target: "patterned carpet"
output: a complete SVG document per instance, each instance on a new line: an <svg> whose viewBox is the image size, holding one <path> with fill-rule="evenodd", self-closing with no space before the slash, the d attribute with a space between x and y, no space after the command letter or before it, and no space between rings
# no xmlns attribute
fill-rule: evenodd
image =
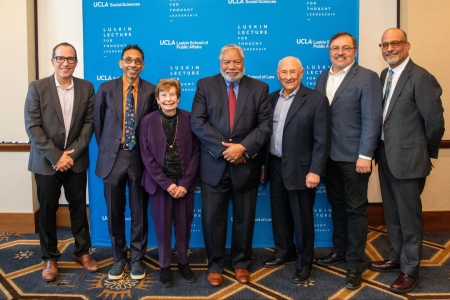
<svg viewBox="0 0 450 300"><path fill-rule="evenodd" d="M108 280L107 273L113 262L109 247L92 247L92 255L99 263L101 270L96 273L87 273L75 262L72 254L73 242L69 228L60 228L58 232L59 246L62 256L58 264L59 276L56 281L47 283L41 278L42 262L40 256L38 235L19 235L12 233L0 233L0 299L107 299L114 300L137 299L450 299L450 234L425 234L421 272L421 281L412 294L398 295L389 291L389 285L397 276L397 272L380 274L367 270L363 273L363 283L360 289L353 291L343 288L345 276L345 264L332 267L322 267L314 264L312 279L308 284L298 285L291 282L296 266L290 265L273 269L262 268L262 262L272 256L272 249L254 249L254 258L250 269L251 283L247 285L238 284L235 279L229 261L225 262L224 282L220 288L211 287L207 282L207 265L204 249L193 249L190 258L190 264L197 277L197 283L188 283L183 280L177 270L175 260L173 264L174 287L166 288L159 283L159 266L157 260L157 248L148 249L145 259L148 275L141 281L131 279L128 272L122 280L116 281ZM385 228L370 228L366 251L367 259L381 260L387 255L389 248ZM326 254L331 250L327 248L316 248L316 257Z"/></svg>

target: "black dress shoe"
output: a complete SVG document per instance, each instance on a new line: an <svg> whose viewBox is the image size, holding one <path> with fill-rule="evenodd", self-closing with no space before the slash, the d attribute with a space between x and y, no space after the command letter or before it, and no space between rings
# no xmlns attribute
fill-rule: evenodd
<svg viewBox="0 0 450 300"><path fill-rule="evenodd" d="M327 255L327 256L317 259L316 258L316 263L323 266L329 266L336 265L340 263L345 262L345 257L341 256L334 252L332 252Z"/></svg>
<svg viewBox="0 0 450 300"><path fill-rule="evenodd" d="M361 285L361 273L353 270L348 270L347 273L345 281L345 287L348 289L353 290L358 289Z"/></svg>
<svg viewBox="0 0 450 300"><path fill-rule="evenodd" d="M296 262L298 258L297 257L293 257L293 258L287 260L276 258L263 262L263 266L269 268L274 268L282 266L287 264L291 264Z"/></svg>
<svg viewBox="0 0 450 300"><path fill-rule="evenodd" d="M170 267L166 267L168 268L161 268L160 271L160 280L159 280L162 285L166 287L171 287L173 283L173 281Z"/></svg>
<svg viewBox="0 0 450 300"><path fill-rule="evenodd" d="M391 284L390 289L392 291L396 293L401 293L399 294L407 293L411 292L419 282L420 278L419 274L413 277L402 272L401 272L397 279Z"/></svg>
<svg viewBox="0 0 450 300"><path fill-rule="evenodd" d="M308 282L311 278L311 269L299 270L298 268L297 270L293 278L292 277L292 282L299 284L302 284Z"/></svg>
<svg viewBox="0 0 450 300"><path fill-rule="evenodd" d="M185 280L190 283L192 283L196 281L196 279L195 275L187 262L185 265L178 263L178 269L180 273L184 279Z"/></svg>
<svg viewBox="0 0 450 300"><path fill-rule="evenodd" d="M400 264L398 263L396 263L387 259L386 259L382 261L374 261L370 262L369 267L370 270L378 272L388 272L393 271L400 270Z"/></svg>

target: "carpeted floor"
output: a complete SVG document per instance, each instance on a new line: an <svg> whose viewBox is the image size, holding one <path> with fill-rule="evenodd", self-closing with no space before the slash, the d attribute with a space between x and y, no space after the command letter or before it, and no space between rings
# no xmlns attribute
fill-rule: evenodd
<svg viewBox="0 0 450 300"><path fill-rule="evenodd" d="M128 274L121 280L116 281L108 280L107 273L113 262L109 247L92 247L92 255L98 261L101 268L98 273L87 273L73 260L73 241L69 228L60 228L58 232L59 246L62 256L58 264L59 276L56 281L47 283L40 277L43 265L41 260L38 235L19 235L12 233L0 233L0 299L109 299L114 300L137 299L450 299L450 234L426 234L424 242L420 282L413 293L400 295L389 292L389 285L397 276L397 272L380 274L368 270L364 271L362 287L354 292L343 288L345 276L345 263L334 267L322 267L314 264L312 279L308 284L296 285L290 281L297 267L290 265L273 269L262 268L262 262L272 256L272 249L253 249L254 258L250 269L251 283L246 285L239 284L235 279L229 261L226 261L223 286L217 288L211 287L206 280L207 273L205 253L203 249L192 249L190 263L197 277L197 283L187 283L182 279L177 270L175 260L173 264L174 287L166 288L159 283L159 270L157 248L148 249L145 259L147 270L146 278L140 281L131 279ZM367 259L381 260L388 254L389 246L384 228L370 228L366 250ZM316 248L316 257L325 255L331 250L327 248Z"/></svg>

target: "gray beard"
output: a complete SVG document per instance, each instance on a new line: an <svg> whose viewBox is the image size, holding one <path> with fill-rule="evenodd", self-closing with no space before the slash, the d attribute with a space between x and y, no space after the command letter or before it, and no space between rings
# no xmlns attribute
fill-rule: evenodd
<svg viewBox="0 0 450 300"><path fill-rule="evenodd" d="M243 72L239 72L239 74L235 76L234 77L227 74L221 70L221 74L227 81L232 82L236 82L240 80L244 75L245 70L245 68Z"/></svg>

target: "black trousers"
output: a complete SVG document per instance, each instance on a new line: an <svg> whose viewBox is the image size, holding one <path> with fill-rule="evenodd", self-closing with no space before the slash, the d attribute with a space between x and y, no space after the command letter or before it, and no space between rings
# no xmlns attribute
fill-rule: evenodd
<svg viewBox="0 0 450 300"><path fill-rule="evenodd" d="M89 253L89 248L91 247L91 243L88 220L86 213L86 190L87 178L86 171L76 173L71 170L63 172L58 172L53 175L45 175L35 174L35 179L37 187L37 195L40 206L39 215L39 235L43 261L54 260L58 260L61 254L57 247L58 243L56 229L56 213L59 207L59 200L61 193L61 187L64 187L65 197L69 204L71 228L75 241L74 255L79 256Z"/></svg>

